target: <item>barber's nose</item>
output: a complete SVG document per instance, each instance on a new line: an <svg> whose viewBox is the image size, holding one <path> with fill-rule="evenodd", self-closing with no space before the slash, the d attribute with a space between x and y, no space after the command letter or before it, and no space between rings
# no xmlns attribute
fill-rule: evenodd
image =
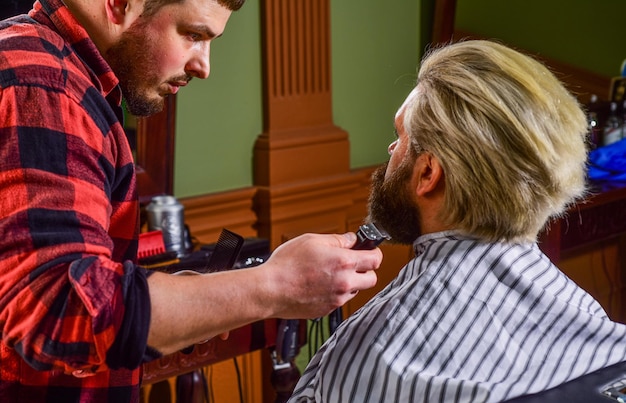
<svg viewBox="0 0 626 403"><path fill-rule="evenodd" d="M193 56L189 61L186 66L186 73L192 76L197 78L204 79L208 78L210 71L210 47L208 43L200 48Z"/></svg>
<svg viewBox="0 0 626 403"><path fill-rule="evenodd" d="M391 155L397 146L398 142L398 140L394 140L388 147L388 154Z"/></svg>

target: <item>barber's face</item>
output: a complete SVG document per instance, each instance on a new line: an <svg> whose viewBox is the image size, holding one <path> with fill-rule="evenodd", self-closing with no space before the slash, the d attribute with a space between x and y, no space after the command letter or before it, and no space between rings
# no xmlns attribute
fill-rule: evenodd
<svg viewBox="0 0 626 403"><path fill-rule="evenodd" d="M372 188L369 199L369 219L378 224L390 234L393 243L412 244L415 239L421 235L419 209L416 203L412 183L413 172L415 157L409 150L409 140L402 123L403 113L403 107L396 117L396 130L399 138L389 146L390 161L376 170L372 177Z"/></svg>
<svg viewBox="0 0 626 403"><path fill-rule="evenodd" d="M223 33L231 12L216 1L196 0L187 0L181 3L170 4L163 7L150 17L139 16L122 34L119 40L105 52L105 58L117 76L130 112L138 116L149 116L162 110L165 96L174 94L194 77L207 78L210 71L209 57L211 41Z"/></svg>

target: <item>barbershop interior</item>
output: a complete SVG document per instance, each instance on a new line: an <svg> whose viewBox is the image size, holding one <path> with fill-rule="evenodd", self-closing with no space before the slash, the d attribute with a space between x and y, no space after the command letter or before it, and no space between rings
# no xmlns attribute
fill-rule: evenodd
<svg viewBox="0 0 626 403"><path fill-rule="evenodd" d="M174 164L163 176L171 186L160 191L174 194L184 206L185 221L195 242L207 244L217 241L224 227L259 245L266 241L261 253L267 252L300 233L356 231L364 221L370 177L374 168L388 159L387 146L394 138L391 118L414 82L422 53L433 44L469 38L493 38L541 59L596 116L601 134L613 115L618 116L623 131L626 45L621 34L626 3L616 0L599 2L571 1L421 0L392 2L319 0L297 2L269 0L249 3L233 17L225 35L214 45L211 78L194 84L171 100L165 116L138 123L150 127L146 136L163 135L168 155L157 155L162 149L139 150L138 163ZM173 402L182 385L196 385L185 395L197 403L206 391L215 402L277 402L287 395L307 361L329 333L324 321L302 321L298 326L299 350L288 370L275 362L271 353L276 351L273 321L232 332L229 340L199 345L188 355L181 353L146 365L144 402ZM600 179L589 200L572 208L566 216L550 224L541 237L540 247L570 277L599 301L613 320L626 323L626 190L620 182ZM343 317L349 316L390 281L411 257L411 247L381 244L384 258L375 289L362 291L343 307ZM242 259L252 256L243 249ZM254 345L255 351L244 351Z"/></svg>
<svg viewBox="0 0 626 403"><path fill-rule="evenodd" d="M139 241L139 262L149 269L173 273L182 269L208 270L211 261L222 270L246 268L263 263L279 245L302 234L355 232L365 223L373 171L389 160L388 145L394 141L394 115L414 85L422 56L432 47L469 39L490 39L505 44L544 63L584 107L589 123L589 195L548 224L540 233L538 246L562 272L597 300L611 320L626 324L626 165L624 160L626 137L626 43L623 32L626 2L619 0L596 1L572 0L400 0L385 2L370 0L250 0L230 18L225 34L211 45L211 78L193 81L187 88L167 98L164 111L146 118L125 117L125 126L136 160L142 231ZM379 246L384 255L375 288L362 290L335 313L315 320L270 319L232 330L226 340L215 338L144 364L141 403L233 402L252 403L286 402L309 361L339 323L349 317L386 286L413 257L413 247L383 242ZM612 400L597 391L597 385L620 381L626 399L626 375L573 386L593 390L599 402ZM177 231L159 225L162 214L175 214L181 225Z"/></svg>

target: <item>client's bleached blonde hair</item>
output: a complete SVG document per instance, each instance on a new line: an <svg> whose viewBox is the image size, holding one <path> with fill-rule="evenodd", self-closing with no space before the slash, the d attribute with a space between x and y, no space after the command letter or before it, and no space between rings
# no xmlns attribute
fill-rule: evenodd
<svg viewBox="0 0 626 403"><path fill-rule="evenodd" d="M561 215L569 205L583 196L585 191L586 139L586 117L578 102L546 67L534 59L494 41L472 41L461 42L430 50L421 63L413 101L406 106L404 124L416 149L432 153L442 163L445 179L445 202L441 219L457 228L486 240L522 241L535 239L549 218Z"/></svg>

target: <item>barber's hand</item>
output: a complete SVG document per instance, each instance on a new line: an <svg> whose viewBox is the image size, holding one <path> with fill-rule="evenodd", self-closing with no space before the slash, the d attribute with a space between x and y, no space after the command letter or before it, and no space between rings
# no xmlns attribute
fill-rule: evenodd
<svg viewBox="0 0 626 403"><path fill-rule="evenodd" d="M351 250L357 239L354 233L322 235L318 234L304 234L285 243L276 249L265 264L271 277L271 285L275 288L277 317L288 319L297 319L312 318L324 316L349 301L358 291L373 287L378 279L375 270L379 267L382 260L382 252L378 248L371 250Z"/></svg>

